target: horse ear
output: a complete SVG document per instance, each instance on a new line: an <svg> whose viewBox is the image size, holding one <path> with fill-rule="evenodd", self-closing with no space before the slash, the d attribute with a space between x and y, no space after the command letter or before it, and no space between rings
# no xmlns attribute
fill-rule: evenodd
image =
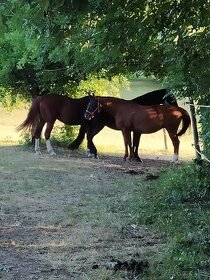
<svg viewBox="0 0 210 280"><path fill-rule="evenodd" d="M88 94L89 96L93 96L94 98L95 94L94 91L90 90Z"/></svg>

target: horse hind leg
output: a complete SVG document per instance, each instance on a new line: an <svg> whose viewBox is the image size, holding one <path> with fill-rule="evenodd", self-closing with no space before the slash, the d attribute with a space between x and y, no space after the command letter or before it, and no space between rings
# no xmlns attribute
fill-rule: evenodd
<svg viewBox="0 0 210 280"><path fill-rule="evenodd" d="M35 153L39 155L41 154L40 147L40 138L35 138L34 145Z"/></svg>
<svg viewBox="0 0 210 280"><path fill-rule="evenodd" d="M56 154L53 149L51 143L50 139L47 139L46 142L47 152L48 152L50 156L55 156Z"/></svg>
<svg viewBox="0 0 210 280"><path fill-rule="evenodd" d="M44 121L40 120L33 128L32 126L32 134L34 138L34 145L35 153L39 155L41 154L40 147L40 139L42 130L44 125Z"/></svg>
<svg viewBox="0 0 210 280"><path fill-rule="evenodd" d="M56 154L53 149L52 145L51 144L50 138L51 132L53 128L54 124L54 122L48 122L47 125L45 132L45 136L46 144L47 152L48 152L50 156L55 156Z"/></svg>
<svg viewBox="0 0 210 280"><path fill-rule="evenodd" d="M68 149L73 150L78 149L80 145L84 139L85 138L86 130L87 130L85 125L83 124L81 124L79 131L79 133L75 140L68 145Z"/></svg>
<svg viewBox="0 0 210 280"><path fill-rule="evenodd" d="M172 160L172 162L178 162L179 158L179 146L180 142L176 133L174 133L168 132L172 142L174 149L174 154Z"/></svg>

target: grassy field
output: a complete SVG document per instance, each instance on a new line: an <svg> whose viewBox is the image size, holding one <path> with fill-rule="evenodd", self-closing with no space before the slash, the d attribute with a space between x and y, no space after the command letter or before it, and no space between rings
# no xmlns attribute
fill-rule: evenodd
<svg viewBox="0 0 210 280"><path fill-rule="evenodd" d="M19 137L15 129L26 117L27 110L16 110L9 113L1 108L0 129L0 194L0 280L57 280L160 280L206 280L210 278L209 249L210 225L209 200L209 166L198 166L189 161L194 155L191 149L192 135L188 132L181 138L180 157L185 160L174 166L168 159L172 153L170 145L165 152L162 132L143 137L141 145L144 163L126 162L122 160L123 149L121 133L106 128L94 139L100 153L100 160L87 158L84 150L70 151L64 148L56 147L57 157L50 157L44 148L42 155L35 155L32 148L17 144ZM134 82L132 87L137 95L142 93L138 92ZM123 92L125 99L131 92Z"/></svg>
<svg viewBox="0 0 210 280"><path fill-rule="evenodd" d="M145 160L143 164L134 164L125 162L119 157L101 155L100 160L88 159L83 152L73 151L67 151L57 147L57 155L54 159L45 152L38 157L27 147L7 145L0 147L0 237L0 279L7 280L37 279L42 280L67 280L71 279L80 280L99 280L142 279L143 267L139 276L135 271L127 271L120 267L118 272L114 267L116 260L130 262L133 258L136 262L147 261L153 267L153 257L164 248L165 240L159 235L154 233L144 226L137 225L135 215L131 208L133 197L139 196L143 186L151 186L147 178L170 166L170 162L154 160ZM133 172L138 176L133 176ZM93 269L94 265L98 269Z"/></svg>
<svg viewBox="0 0 210 280"><path fill-rule="evenodd" d="M171 279L182 280L209 280L209 239L210 233L209 226L210 222L209 205L209 181L203 171L195 167L187 171L187 164L181 163L175 166L168 161L160 160L145 159L143 163L124 162L120 156L112 156L108 154L102 154L99 160L87 158L83 151L69 151L57 147L57 156L52 158L44 150L42 155L36 156L31 148L18 145L0 146L0 274L0 279L7 280L37 279L42 280L74 280L167 280ZM140 271L131 268L127 269L124 264L135 262L142 264ZM116 266L120 261L124 266ZM148 263L148 267L142 265Z"/></svg>

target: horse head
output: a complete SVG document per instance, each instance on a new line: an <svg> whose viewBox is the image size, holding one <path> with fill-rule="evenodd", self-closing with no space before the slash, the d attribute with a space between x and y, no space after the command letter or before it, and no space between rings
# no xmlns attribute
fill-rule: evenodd
<svg viewBox="0 0 210 280"><path fill-rule="evenodd" d="M95 96L90 96L90 98L89 102L87 106L87 108L84 115L85 119L90 120L94 118L97 112L98 114L101 110L102 105L100 103L99 97Z"/></svg>

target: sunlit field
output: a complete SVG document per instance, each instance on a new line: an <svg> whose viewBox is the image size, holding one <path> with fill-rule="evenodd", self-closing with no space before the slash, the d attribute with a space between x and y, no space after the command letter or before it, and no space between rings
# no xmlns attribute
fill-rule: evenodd
<svg viewBox="0 0 210 280"><path fill-rule="evenodd" d="M19 124L24 120L27 114L28 110L24 109L15 109L10 112L11 111L7 111L7 109L0 107L0 144L3 145L4 143L11 144L18 143L18 142L20 138L20 133L17 132L16 129Z"/></svg>
<svg viewBox="0 0 210 280"><path fill-rule="evenodd" d="M153 158L166 158L171 159L173 152L172 143L167 134L165 140L163 130L153 134L142 135L139 152L142 157ZM11 144L15 144L19 143L20 137L20 133L16 132L16 127L24 120L27 114L28 110L24 109L18 110L16 109L9 113L5 108L0 108L0 145ZM94 137L94 142L97 147L99 155L100 157L100 153L113 154L118 154L123 156L124 150L123 138L120 131L116 131L105 127L99 134ZM156 89L161 88L159 84L155 81L147 81L144 80L140 81L132 81L130 89L122 89L121 93L123 98L127 99L131 99L135 97ZM192 146L193 142L192 129L191 127L185 134L184 136L180 137L180 159L186 160L194 158L194 151ZM179 105L184 108L188 110L186 106L182 101L178 101ZM61 123L57 122L56 125L61 125Z"/></svg>

